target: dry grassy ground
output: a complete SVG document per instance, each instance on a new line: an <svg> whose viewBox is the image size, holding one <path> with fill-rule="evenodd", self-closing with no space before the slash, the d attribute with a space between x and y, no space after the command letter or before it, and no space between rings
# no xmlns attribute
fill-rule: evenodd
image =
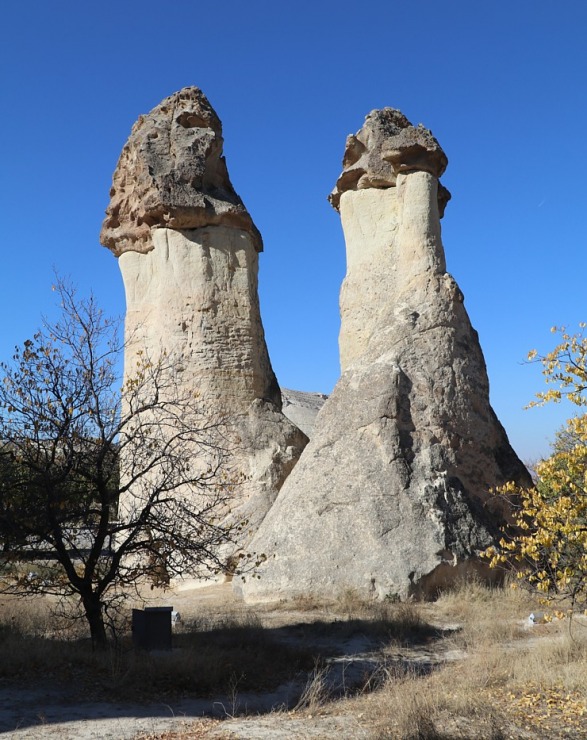
<svg viewBox="0 0 587 740"><path fill-rule="evenodd" d="M377 739L524 738L587 738L587 624L581 619L544 624L527 626L528 614L541 608L525 594L508 588L489 590L475 584L466 584L432 604L364 604L349 591L332 603L320 604L307 600L248 608L234 601L227 585L155 595L154 603L171 603L182 615L171 655L151 655L134 651L126 633L107 654L93 654L83 634L83 624L52 616L46 599L0 602L0 731L15 737L104 738L158 738L164 740L195 738L361 738Z"/></svg>

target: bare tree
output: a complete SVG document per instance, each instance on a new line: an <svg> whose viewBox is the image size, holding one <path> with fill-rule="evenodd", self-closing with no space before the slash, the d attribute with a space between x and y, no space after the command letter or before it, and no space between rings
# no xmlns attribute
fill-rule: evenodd
<svg viewBox="0 0 587 740"><path fill-rule="evenodd" d="M11 363L0 363L0 525L1 589L13 593L38 592L79 597L94 645L105 646L108 609L118 605L132 585L147 579L160 584L181 573L202 577L223 568L222 550L237 534L240 526L226 517L236 481L230 470L226 424L205 417L198 397L182 391L175 380L173 367L164 354L155 361L139 353L122 383L121 376L123 345L119 340L119 324L105 317L93 298L80 301L71 287L59 280L56 289L61 300L61 318L53 323L45 320L39 332L16 350ZM49 554L55 566L50 576L20 575L19 561Z"/></svg>

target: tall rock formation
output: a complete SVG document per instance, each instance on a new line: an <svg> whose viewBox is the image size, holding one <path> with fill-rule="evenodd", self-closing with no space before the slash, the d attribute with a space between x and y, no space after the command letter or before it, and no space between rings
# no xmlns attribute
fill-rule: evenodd
<svg viewBox="0 0 587 740"><path fill-rule="evenodd" d="M233 465L244 474L246 480L239 488L235 516L248 519L253 530L262 519L308 440L281 412L281 394L270 363L261 321L257 288L258 254L263 249L260 234L230 181L224 157L221 121L200 89L188 87L167 98L134 124L115 171L100 242L117 256L125 287L127 307L125 326L126 342L125 373L132 374L133 357L141 350L156 358L164 350L172 361L177 382L199 394L203 408L211 418L227 418L239 446L233 453Z"/></svg>
<svg viewBox="0 0 587 740"><path fill-rule="evenodd" d="M347 251L347 273L341 291L341 378L319 414L312 438L250 546L269 557L256 578L237 583L237 588L249 599L308 593L329 595L348 587L372 597L427 595L466 569L481 567L475 555L490 544L507 514L489 494L491 487L509 480L529 483L528 473L510 446L505 432L489 404L488 378L478 338L465 310L462 292L446 270L439 218L450 195L438 182L448 160L432 134L421 126L415 127L398 111L388 108L369 113L361 130L347 139L342 173L329 200L341 213Z"/></svg>

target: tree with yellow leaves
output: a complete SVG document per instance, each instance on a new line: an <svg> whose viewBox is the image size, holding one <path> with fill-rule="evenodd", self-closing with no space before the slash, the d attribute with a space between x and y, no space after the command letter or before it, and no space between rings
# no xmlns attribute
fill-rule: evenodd
<svg viewBox="0 0 587 740"><path fill-rule="evenodd" d="M537 480L533 488L523 489L510 482L497 490L499 494L508 497L512 503L514 514L515 534L504 534L498 545L485 552L493 567L508 565L515 567L518 578L525 581L539 591L548 603L563 597L569 599L572 607L587 607L587 413L582 413L568 420L563 430L558 433L552 456L536 465ZM587 338L582 334L586 324L581 324L579 333L571 335L564 328L551 330L560 334L561 340L553 350L543 357L535 351L529 353L528 360L541 362L548 390L539 393L530 406L538 406L567 399L578 407L587 406Z"/></svg>

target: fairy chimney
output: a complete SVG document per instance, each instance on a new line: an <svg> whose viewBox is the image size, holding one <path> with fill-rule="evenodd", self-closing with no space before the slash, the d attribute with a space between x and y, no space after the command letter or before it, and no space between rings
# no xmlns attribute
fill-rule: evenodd
<svg viewBox="0 0 587 740"><path fill-rule="evenodd" d="M126 375L132 374L134 358L139 350L155 358L163 352L171 359L178 382L198 393L207 416L228 421L236 441L231 464L244 474L245 482L237 487L238 502L233 514L249 521L250 532L260 523L308 440L281 412L281 395L267 351L259 308L258 289L258 256L263 247L260 233L231 183L224 158L221 122L202 91L190 86L165 99L149 113L138 118L123 149L115 171L100 241L117 256L126 292Z"/></svg>
<svg viewBox="0 0 587 740"><path fill-rule="evenodd" d="M256 578L235 582L237 591L250 600L302 594L331 595L349 587L368 597L427 595L468 570L485 571L478 554L493 542L508 514L489 493L492 487L510 480L529 484L529 475L511 447L506 434L489 403L489 383L479 340L467 314L461 290L446 269L439 221L450 195L438 181L447 166L447 157L429 130L412 124L397 110L387 108L369 113L361 130L347 139L342 173L329 200L340 213L346 243L347 269L340 296L341 321L340 344L342 376L318 416L311 440L250 545L268 557Z"/></svg>

